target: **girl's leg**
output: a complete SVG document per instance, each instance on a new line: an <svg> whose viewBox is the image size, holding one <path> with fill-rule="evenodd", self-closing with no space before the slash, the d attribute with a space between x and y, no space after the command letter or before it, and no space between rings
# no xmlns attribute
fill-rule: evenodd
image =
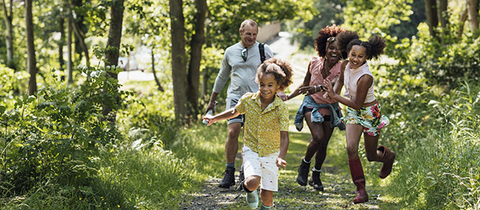
<svg viewBox="0 0 480 210"><path fill-rule="evenodd" d="M297 183L302 186L306 186L308 179L308 175L310 168L310 163L311 159L316 152L317 152L323 141L324 137L324 133L323 128L321 123L315 123L311 122L311 111L305 113L305 120L307 123L311 132L312 138L312 139L309 145L308 145L304 159L298 169Z"/></svg>
<svg viewBox="0 0 480 210"><path fill-rule="evenodd" d="M361 162L359 158L358 151L358 146L361 135L363 131L363 127L359 125L353 124L347 124L346 129L347 147L348 161L350 169L352 180L357 187L356 192L356 196L353 201L356 203L363 203L368 201L368 195L365 189L366 184L363 170Z"/></svg>
<svg viewBox="0 0 480 210"><path fill-rule="evenodd" d="M383 165L380 171L379 177L383 179L387 177L390 173L392 169L393 164L395 157L395 153L391 151L386 147L382 145L382 146L378 147L377 148L378 144L379 135L375 136L371 136L366 134L364 134L365 143L365 147L367 155L368 160L370 161L374 161L383 162Z"/></svg>
<svg viewBox="0 0 480 210"><path fill-rule="evenodd" d="M333 132L334 128L330 128L330 121L326 121L322 123L322 126L324 131L324 135L323 140L317 150L315 158L315 165L313 169L312 170L312 174L309 183L313 188L320 191L324 191L324 188L320 178L321 171L319 170L321 169L326 157L327 149L328 144Z"/></svg>
<svg viewBox="0 0 480 210"><path fill-rule="evenodd" d="M361 136L363 132L363 128L361 125L355 124L347 124L346 127L346 140L348 159L357 159L359 158L358 151L358 147L360 139Z"/></svg>
<svg viewBox="0 0 480 210"><path fill-rule="evenodd" d="M326 121L322 123L323 131L324 134L322 140L323 138L323 140L317 150L315 160L315 168L320 169L321 169L322 166L326 157L327 147L330 139L333 133L334 129L335 128L330 128L330 121Z"/></svg>
<svg viewBox="0 0 480 210"><path fill-rule="evenodd" d="M371 136L365 133L364 135L364 139L366 154L368 161L378 161L381 159L383 152L377 150L378 144L379 135L375 136Z"/></svg>
<svg viewBox="0 0 480 210"><path fill-rule="evenodd" d="M261 189L260 191L262 203L263 206L267 207L271 207L273 204L273 191L265 190L266 189Z"/></svg>
<svg viewBox="0 0 480 210"><path fill-rule="evenodd" d="M305 119L309 128L311 132L312 138L312 140L308 146L307 149L305 156L305 160L309 162L313 156L319 149L324 142L325 140L325 136L324 127L321 123L317 123L311 122L311 112L307 112L306 114L305 112Z"/></svg>

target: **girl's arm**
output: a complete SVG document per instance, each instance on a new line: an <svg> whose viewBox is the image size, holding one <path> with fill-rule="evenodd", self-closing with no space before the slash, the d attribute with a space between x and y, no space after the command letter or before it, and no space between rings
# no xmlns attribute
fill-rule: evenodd
<svg viewBox="0 0 480 210"><path fill-rule="evenodd" d="M276 161L277 167L284 167L282 168L286 169L286 163L285 159L287 152L289 144L289 140L288 131L282 131L280 132L281 136L280 149L280 153L277 159L277 163Z"/></svg>
<svg viewBox="0 0 480 210"><path fill-rule="evenodd" d="M289 100L301 94L306 93L301 91L300 91L302 87L308 86L310 82L311 76L310 71L309 73L310 66L310 62L307 68L307 72L304 78L304 80L302 84L296 88L293 92L288 95L287 96L287 100Z"/></svg>
<svg viewBox="0 0 480 210"><path fill-rule="evenodd" d="M231 108L231 109L225 111L214 116L209 116L207 115L202 118L204 119L208 122L208 126L218 121L223 120L230 119L236 117L240 114L235 108Z"/></svg>
<svg viewBox="0 0 480 210"><path fill-rule="evenodd" d="M353 100L351 99L340 96L337 92L334 91L331 85L331 82L329 81L326 82L327 84L328 93L329 97L336 100L341 103L350 107L356 110L358 110L363 106L367 93L368 89L373 83L373 77L369 75L363 75L357 82L357 90L355 98Z"/></svg>
<svg viewBox="0 0 480 210"><path fill-rule="evenodd" d="M344 83L344 72L345 68L348 63L348 61L343 61L341 65L341 68L339 76L335 84L334 85L334 89L333 87L334 92L340 95L342 87L343 87Z"/></svg>

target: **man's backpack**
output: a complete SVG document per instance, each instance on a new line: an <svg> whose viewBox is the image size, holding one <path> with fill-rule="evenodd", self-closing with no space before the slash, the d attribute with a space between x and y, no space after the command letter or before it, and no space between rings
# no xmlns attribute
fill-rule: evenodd
<svg viewBox="0 0 480 210"><path fill-rule="evenodd" d="M264 47L264 43L260 43L259 45L259 49L261 62L262 63L264 62L266 58L265 55Z"/></svg>

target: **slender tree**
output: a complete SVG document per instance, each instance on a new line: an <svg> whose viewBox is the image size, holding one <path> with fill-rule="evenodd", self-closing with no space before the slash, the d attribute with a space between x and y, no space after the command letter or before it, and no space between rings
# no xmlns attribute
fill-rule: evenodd
<svg viewBox="0 0 480 210"><path fill-rule="evenodd" d="M470 20L470 25L472 29L472 32L473 30L476 38L478 35L479 26L478 13L478 0L467 0L467 4L468 12Z"/></svg>
<svg viewBox="0 0 480 210"><path fill-rule="evenodd" d="M12 23L13 19L13 0L9 1L8 9L7 10L7 5L5 0L1 0L3 1L2 7L4 15L4 19L6 27L6 34L5 32L6 38L7 57L7 61L6 65L10 68L15 69L14 59L13 42L13 27Z"/></svg>
<svg viewBox="0 0 480 210"><path fill-rule="evenodd" d="M110 26L108 35L106 55L106 66L115 67L118 65L119 51L121 42L124 10L125 9L124 4L124 0L113 0L111 5L110 22ZM112 103L117 103L119 99L111 99L112 101L106 101L110 99L106 98L104 104L104 108L102 112L103 115L106 116L112 111ZM113 72L108 72L109 76L115 79L119 79L117 73ZM114 119L109 119L110 121L114 121Z"/></svg>
<svg viewBox="0 0 480 210"><path fill-rule="evenodd" d="M152 48L151 53L151 60L152 68L152 72L154 76L154 79L158 87L157 89L161 92L164 92L164 90L162 86L161 85L161 84L158 79L157 76L155 68L155 60L154 51Z"/></svg>
<svg viewBox="0 0 480 210"><path fill-rule="evenodd" d="M188 109L187 88L188 86L186 77L187 78L185 50L185 36L183 8L183 0L169 0L170 9L171 27L171 41L172 47L171 51L172 69L173 89L174 93L174 100L175 116L177 120L182 123L187 123Z"/></svg>
<svg viewBox="0 0 480 210"><path fill-rule="evenodd" d="M67 81L69 84L73 83L73 66L72 45L73 40L72 36L73 32L72 25L72 19L71 8L70 10L71 5L68 5L68 9L67 26Z"/></svg>
<svg viewBox="0 0 480 210"><path fill-rule="evenodd" d="M37 90L36 77L37 72L36 61L36 55L34 45L34 33L33 24L32 5L32 1L34 0L25 0L25 14L26 26L27 48L27 54L28 58L27 65L27 69L30 75L29 81L28 84L28 93L29 95L33 95L35 94Z"/></svg>
<svg viewBox="0 0 480 210"><path fill-rule="evenodd" d="M202 48L205 41L205 25L207 6L206 0L196 0L195 2L197 11L196 12L194 22L195 20L195 33L192 37L190 45L190 57L188 73L188 91L188 97L190 114L195 120L198 113L199 86L200 72L200 65L202 57Z"/></svg>
<svg viewBox="0 0 480 210"><path fill-rule="evenodd" d="M429 32L432 37L437 38L436 29L436 28L438 25L437 7L436 0L425 0L425 9L426 11L427 23L429 27Z"/></svg>

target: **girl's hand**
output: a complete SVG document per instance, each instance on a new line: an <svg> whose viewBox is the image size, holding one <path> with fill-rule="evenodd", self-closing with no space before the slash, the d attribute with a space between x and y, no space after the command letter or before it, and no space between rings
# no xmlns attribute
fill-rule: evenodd
<svg viewBox="0 0 480 210"><path fill-rule="evenodd" d="M334 98L334 97L336 94L333 89L332 82L328 79L326 79L325 82L325 88L327 89L328 97L330 98ZM324 93L324 97L326 96Z"/></svg>
<svg viewBox="0 0 480 210"><path fill-rule="evenodd" d="M282 166L285 170L286 168L287 162L283 159L279 157L278 157L276 161L276 163L277 167L281 168Z"/></svg>

